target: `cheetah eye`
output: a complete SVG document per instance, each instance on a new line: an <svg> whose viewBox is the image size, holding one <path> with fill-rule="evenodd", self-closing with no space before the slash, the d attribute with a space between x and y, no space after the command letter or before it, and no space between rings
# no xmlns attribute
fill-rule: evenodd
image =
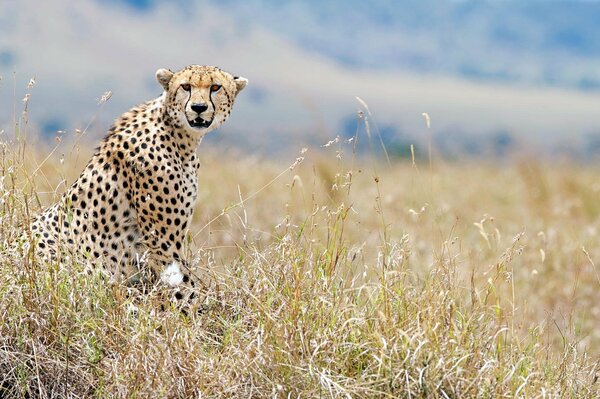
<svg viewBox="0 0 600 399"><path fill-rule="evenodd" d="M181 88L186 91L190 91L191 89L191 85L189 84L183 84L182 83Z"/></svg>
<svg viewBox="0 0 600 399"><path fill-rule="evenodd" d="M211 87L211 92L216 92L220 90L222 86L221 85L213 84Z"/></svg>

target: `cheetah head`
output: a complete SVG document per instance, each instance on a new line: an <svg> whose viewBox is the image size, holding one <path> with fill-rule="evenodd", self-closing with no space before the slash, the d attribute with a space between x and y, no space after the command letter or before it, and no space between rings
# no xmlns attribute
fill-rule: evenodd
<svg viewBox="0 0 600 399"><path fill-rule="evenodd" d="M229 117L236 95L247 86L248 80L242 77L232 75L215 67L209 66L191 65L177 72L173 72L167 69L159 69L156 73L157 79L165 91L164 103L168 114L178 127L182 127L191 134L201 136L218 127Z"/></svg>

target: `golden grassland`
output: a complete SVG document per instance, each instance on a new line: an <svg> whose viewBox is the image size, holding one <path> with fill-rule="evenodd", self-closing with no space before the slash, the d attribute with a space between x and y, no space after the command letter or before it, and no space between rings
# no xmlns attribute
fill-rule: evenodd
<svg viewBox="0 0 600 399"><path fill-rule="evenodd" d="M166 296L164 287L132 295L129 288L111 284L101 275L87 275L78 261L49 264L38 261L20 238L30 218L58 197L83 167L90 152L74 142L61 144L53 151L41 151L24 139L2 145L0 157L0 397L132 397L192 397L497 398L597 398L600 348L600 198L600 167L543 164L525 160L508 163L421 161L380 162L355 156L352 143L335 140L324 148L304 150L289 162L201 147L200 193L187 244L190 260L207 282L200 313L186 314L172 307L161 311Z"/></svg>

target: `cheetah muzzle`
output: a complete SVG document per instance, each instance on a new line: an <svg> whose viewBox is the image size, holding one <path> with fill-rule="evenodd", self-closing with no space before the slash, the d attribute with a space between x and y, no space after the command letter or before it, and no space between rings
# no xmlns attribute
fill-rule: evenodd
<svg viewBox="0 0 600 399"><path fill-rule="evenodd" d="M199 129L203 128L207 128L212 124L212 120L208 120L208 121L205 120L201 117L197 117L197 118L193 120L188 122L191 127Z"/></svg>
<svg viewBox="0 0 600 399"><path fill-rule="evenodd" d="M204 135L220 126L229 117L235 98L245 87L248 81L211 66L191 65L177 72L159 68L156 77L163 90L162 96L131 109L117 118L84 170L59 201L41 214L31 223L31 231L39 253L47 258L55 259L66 251L83 255L89 268L100 267L111 275L112 280L129 284L141 281L162 282L168 286L178 285L175 296L178 300L185 296L182 292L189 291L188 298L194 297L193 289L200 283L186 265L183 255L183 243L186 232L190 225L198 190L197 169L199 165L196 150Z"/></svg>

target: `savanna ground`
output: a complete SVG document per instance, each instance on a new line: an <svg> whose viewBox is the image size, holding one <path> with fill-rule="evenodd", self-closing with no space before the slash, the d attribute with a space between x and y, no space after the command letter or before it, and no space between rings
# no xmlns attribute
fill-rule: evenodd
<svg viewBox="0 0 600 399"><path fill-rule="evenodd" d="M336 397L411 398L591 398L599 396L600 348L600 241L600 167L538 163L524 159L507 163L483 162L445 162L438 158L385 162L354 155L354 142L336 139L322 147L303 150L288 162L200 147L202 163L198 204L187 242L190 258L207 283L200 312L186 314L172 307L160 310L167 301L164 288L131 295L127 287L108 284L102 275L87 275L78 259L58 265L39 262L21 238L30 218L54 201L84 166L92 148L73 137L44 152L27 134L22 120L3 140L0 153L0 398L100 397L159 398L213 397L300 398Z"/></svg>

